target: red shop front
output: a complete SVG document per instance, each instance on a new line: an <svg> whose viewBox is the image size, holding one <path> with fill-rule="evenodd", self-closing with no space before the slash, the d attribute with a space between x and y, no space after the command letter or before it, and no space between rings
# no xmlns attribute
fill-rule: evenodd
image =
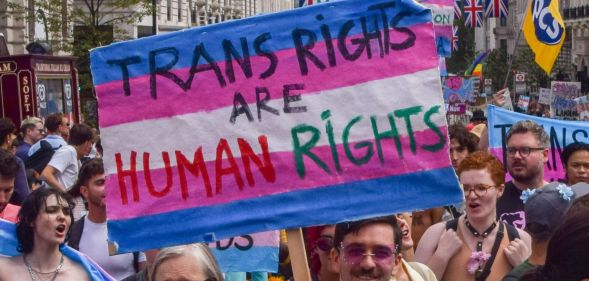
<svg viewBox="0 0 589 281"><path fill-rule="evenodd" d="M67 56L33 55L15 55L0 57L0 99L1 117L11 118L18 127L23 119L34 116L44 119L47 115L58 112L64 113L70 120L76 123L80 121L80 111L77 81L76 58Z"/></svg>

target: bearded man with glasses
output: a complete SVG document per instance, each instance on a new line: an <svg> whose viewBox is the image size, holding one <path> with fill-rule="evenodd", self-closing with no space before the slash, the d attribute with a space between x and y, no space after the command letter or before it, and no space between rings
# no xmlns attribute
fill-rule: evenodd
<svg viewBox="0 0 589 281"><path fill-rule="evenodd" d="M439 280L448 281L460 280L491 281L499 281L515 267L521 263L529 256L531 240L529 235L522 230L496 220L496 203L504 191L504 180L505 174L503 166L495 157L484 151L478 151L467 156L459 166L457 173L465 193L465 214L451 221L439 223L429 228L425 233L417 248L414 260L424 263L432 269Z"/></svg>
<svg viewBox="0 0 589 281"><path fill-rule="evenodd" d="M504 194L497 203L497 220L513 225L518 228L524 228L526 224L525 220L524 205L520 198L523 190L539 188L549 183L544 178L544 167L548 160L549 138L543 128L534 122L529 120L525 120L516 123L512 126L507 135L506 142L506 159L507 169L513 181L506 182Z"/></svg>

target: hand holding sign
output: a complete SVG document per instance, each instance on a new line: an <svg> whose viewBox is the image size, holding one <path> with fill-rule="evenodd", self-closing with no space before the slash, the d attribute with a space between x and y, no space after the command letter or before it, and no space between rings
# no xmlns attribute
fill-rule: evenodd
<svg viewBox="0 0 589 281"><path fill-rule="evenodd" d="M505 105L506 99L505 95L510 93L508 88L504 88L493 95L493 103L498 106L502 107Z"/></svg>

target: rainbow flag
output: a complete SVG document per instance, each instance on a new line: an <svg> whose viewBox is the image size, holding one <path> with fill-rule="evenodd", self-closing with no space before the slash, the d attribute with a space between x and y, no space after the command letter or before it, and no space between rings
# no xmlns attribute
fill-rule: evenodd
<svg viewBox="0 0 589 281"><path fill-rule="evenodd" d="M91 51L91 68L99 103L99 122L104 153L109 239L118 246L119 253L201 241L209 242L249 233L331 223L445 205L459 202L464 198L448 156L447 126L441 90L431 11L411 0L349 0L291 10L117 43Z"/></svg>
<svg viewBox="0 0 589 281"><path fill-rule="evenodd" d="M472 63L469 67L465 72L464 75L467 76L480 76L482 73L482 65L490 52L489 50L486 51L478 54L475 58Z"/></svg>

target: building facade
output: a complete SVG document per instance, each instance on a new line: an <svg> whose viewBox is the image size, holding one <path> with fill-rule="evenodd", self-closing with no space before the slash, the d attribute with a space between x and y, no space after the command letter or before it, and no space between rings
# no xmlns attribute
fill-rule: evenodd
<svg viewBox="0 0 589 281"><path fill-rule="evenodd" d="M195 26L200 26L249 17L260 14L276 12L294 8L298 0L156 0L156 25L157 33L169 32ZM35 17L28 16L24 13L39 13L52 14L67 11L71 12L75 6L84 8L85 0L61 0L62 5L55 10L42 12L35 4L36 0L0 0L0 15L6 15L0 17L0 33L3 33L7 41L8 49L11 54L26 54L25 46L34 41L44 41L47 37L43 23L32 19ZM151 14L131 24L118 24L114 33L115 40L124 40L153 35L153 22ZM140 7L132 6L125 10L102 9L105 11L101 22L108 22ZM68 40L73 40L74 26L65 26L60 34ZM15 4L24 8L27 12L17 12L9 8L9 3Z"/></svg>

